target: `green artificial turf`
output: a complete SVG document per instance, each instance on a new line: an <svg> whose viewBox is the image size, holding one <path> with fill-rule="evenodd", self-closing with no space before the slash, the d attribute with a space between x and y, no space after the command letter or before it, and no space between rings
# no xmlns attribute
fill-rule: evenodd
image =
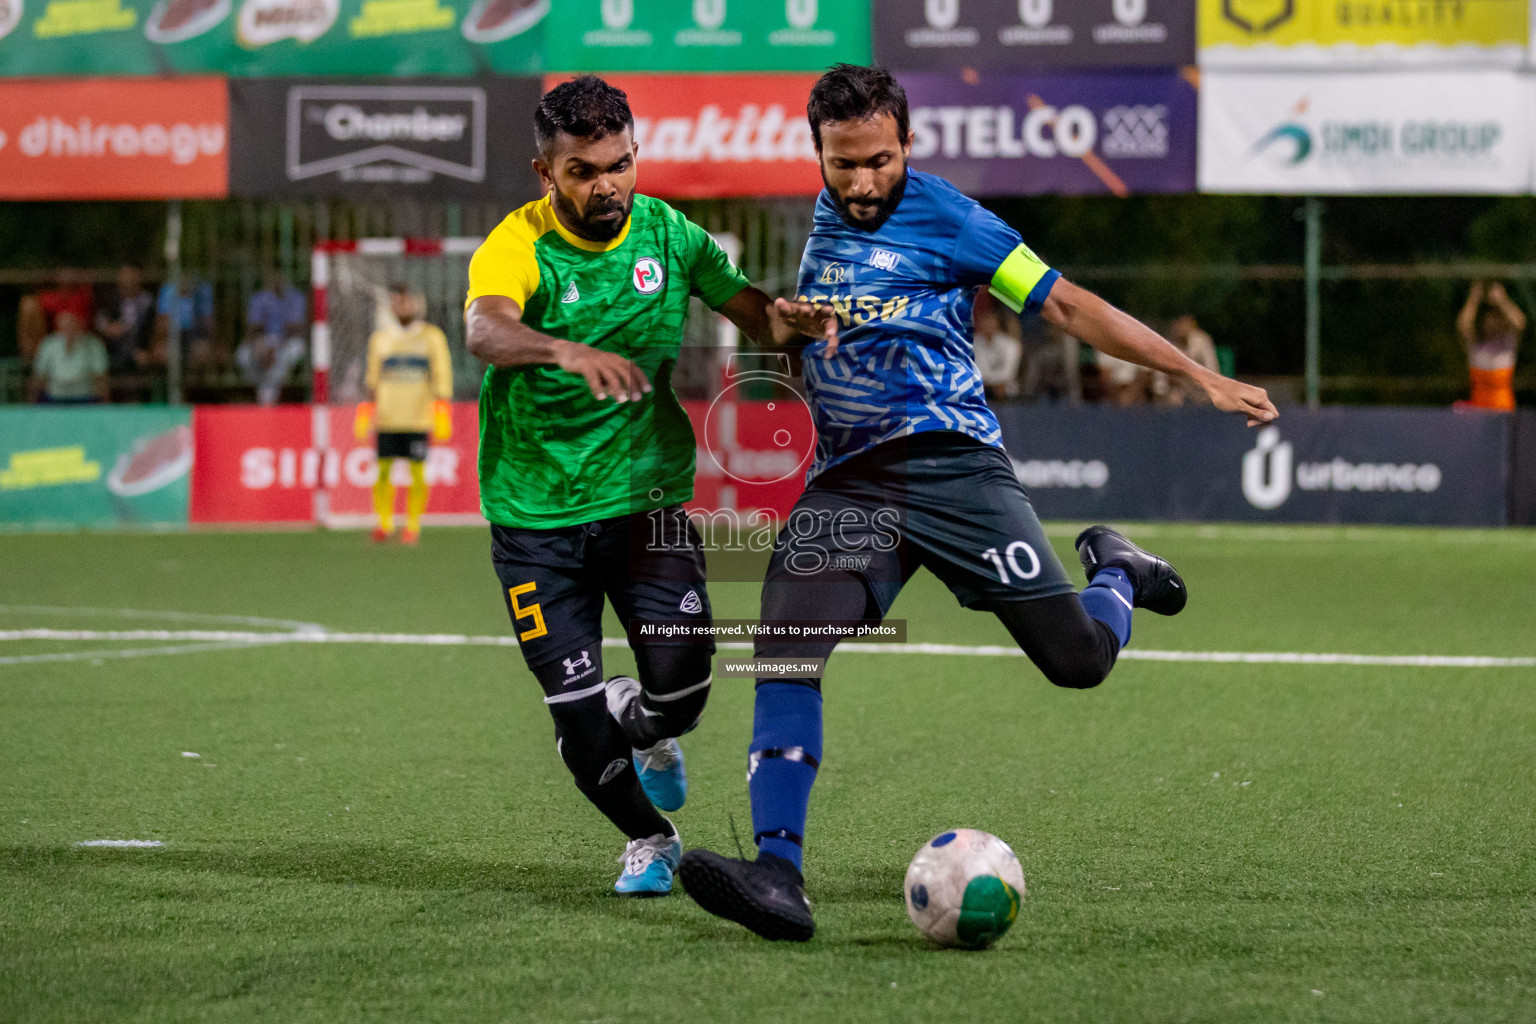
<svg viewBox="0 0 1536 1024"><path fill-rule="evenodd" d="M551 723L513 648L287 644L122 658L107 654L166 643L8 641L0 658L97 650L100 659L0 665L0 1021L447 1021L1212 1021L1530 1022L1536 1019L1536 670L1123 662L1105 685L1087 693L1052 689L1022 658L837 653L826 684L826 752L807 827L807 874L819 932L809 945L773 945L706 915L684 897L628 902L610 895L622 839L578 796L554 750ZM1180 566L1192 590L1188 611L1173 620L1138 614L1134 649L1536 656L1536 533L1147 527L1130 533ZM483 531L438 529L416 550L370 548L357 533L0 536L0 628L216 628L158 613L268 617L355 631L508 634ZM999 833L1020 853L1029 889L1014 929L988 953L935 950L907 922L900 887L907 860L932 834L959 824ZM743 771L752 709L749 684L720 681L702 726L685 740L693 790L676 820L687 843L733 851L730 821L750 833ZM896 605L913 641L1006 645L996 621L962 609L925 573ZM719 617L754 616L757 587L744 581L711 588ZM73 844L100 838L162 840L159 849L96 849ZM625 651L606 651L609 671L632 664Z"/></svg>

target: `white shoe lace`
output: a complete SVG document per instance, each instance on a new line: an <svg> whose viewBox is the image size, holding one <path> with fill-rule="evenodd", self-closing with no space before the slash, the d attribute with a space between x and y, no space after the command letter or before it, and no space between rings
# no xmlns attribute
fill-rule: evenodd
<svg viewBox="0 0 1536 1024"><path fill-rule="evenodd" d="M666 849L675 841L675 837L657 834L648 838L631 840L618 860L624 867L623 873L627 875L640 875L651 864L659 859L664 859Z"/></svg>
<svg viewBox="0 0 1536 1024"><path fill-rule="evenodd" d="M679 760L680 748L675 739L666 739L645 750L634 750L635 757L647 771L666 771L674 767Z"/></svg>

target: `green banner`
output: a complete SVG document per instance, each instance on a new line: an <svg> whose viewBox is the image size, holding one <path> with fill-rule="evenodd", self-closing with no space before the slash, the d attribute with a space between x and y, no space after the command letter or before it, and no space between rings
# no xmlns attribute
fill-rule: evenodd
<svg viewBox="0 0 1536 1024"><path fill-rule="evenodd" d="M161 407L32 407L0 408L0 529L142 526L149 527L185 526L188 520L189 475L194 455L189 409Z"/></svg>
<svg viewBox="0 0 1536 1024"><path fill-rule="evenodd" d="M870 58L870 0L581 0L562 0L550 16L547 43L548 67L553 71L818 71L835 62L867 63Z"/></svg>
<svg viewBox="0 0 1536 1024"><path fill-rule="evenodd" d="M0 74L18 76L206 73L258 77L314 75L466 76L480 73L535 74L543 71L544 28L551 0L0 0Z"/></svg>

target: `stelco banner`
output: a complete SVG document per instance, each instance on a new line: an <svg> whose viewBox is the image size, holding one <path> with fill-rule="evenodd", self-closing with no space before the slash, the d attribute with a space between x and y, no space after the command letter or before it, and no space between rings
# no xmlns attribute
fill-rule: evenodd
<svg viewBox="0 0 1536 1024"><path fill-rule="evenodd" d="M229 81L232 134L231 190L234 194L289 196L386 191L392 196L531 199L539 193L531 162L534 152L531 117L540 95L538 79L485 78L466 80L238 80Z"/></svg>
<svg viewBox="0 0 1536 1024"><path fill-rule="evenodd" d="M1336 408L1313 411L1287 407L1278 423L1258 429L1245 428L1241 420L1214 412L1012 406L998 409L1005 445L1034 506L1043 518L1288 522L1378 523L1495 526L1505 524L1510 445L1509 417L1458 414L1447 410Z"/></svg>
<svg viewBox="0 0 1536 1024"><path fill-rule="evenodd" d="M1530 0L1199 0L1199 61L1206 67L1378 66L1396 64L1490 64L1513 67L1524 59L1528 34Z"/></svg>
<svg viewBox="0 0 1536 1024"><path fill-rule="evenodd" d="M835 62L868 63L870 0L559 0L550 16L546 39L548 67L558 70L727 71L791 70L818 71Z"/></svg>
<svg viewBox="0 0 1536 1024"><path fill-rule="evenodd" d="M133 199L219 197L226 194L229 139L227 91L223 80L197 78L176 80L36 82L0 82L0 199Z"/></svg>
<svg viewBox="0 0 1536 1024"><path fill-rule="evenodd" d="M180 72L264 76L328 74L423 75L529 74L543 71L544 22L551 9L550 0L0 0L0 75L161 75Z"/></svg>
<svg viewBox="0 0 1536 1024"><path fill-rule="evenodd" d="M1280 194L1518 194L1532 189L1532 83L1514 72L1465 70L1322 75L1248 74L1216 71L1202 75L1199 135L1199 184L1202 191Z"/></svg>
<svg viewBox="0 0 1536 1024"><path fill-rule="evenodd" d="M1172 67L1193 62L1195 50L1195 0L877 0L873 12L873 41L876 60L895 69L953 71L960 67L1002 69L1066 67L1083 68L1138 66Z"/></svg>
<svg viewBox="0 0 1536 1024"><path fill-rule="evenodd" d="M805 110L814 75L619 75L606 76L608 81L626 92L636 120L640 192L665 198L703 198L736 196L815 195L823 188ZM549 77L544 88L553 88L564 77Z"/></svg>
<svg viewBox="0 0 1536 1024"><path fill-rule="evenodd" d="M911 103L914 166L943 176L970 195L992 196L1049 193L1076 194L1192 191L1195 185L1197 92L1191 83L1174 72L1128 72L1115 75L971 76L907 73L900 76Z"/></svg>
<svg viewBox="0 0 1536 1024"><path fill-rule="evenodd" d="M193 460L193 443L188 410L162 407L39 408L15 407L0 410L0 525L50 528L186 525L189 473Z"/></svg>

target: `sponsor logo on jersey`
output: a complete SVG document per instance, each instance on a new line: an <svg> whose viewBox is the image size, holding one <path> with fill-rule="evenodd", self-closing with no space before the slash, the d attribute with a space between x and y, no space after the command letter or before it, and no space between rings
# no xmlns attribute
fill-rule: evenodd
<svg viewBox="0 0 1536 1024"><path fill-rule="evenodd" d="M653 294L661 289L665 280L665 274L664 269L660 262L651 257L641 257L636 262L633 269L633 281L636 291L643 295Z"/></svg>
<svg viewBox="0 0 1536 1024"><path fill-rule="evenodd" d="M845 280L846 272L844 265L833 263L825 266L817 278L818 283L827 284L836 284L841 283Z"/></svg>
<svg viewBox="0 0 1536 1024"><path fill-rule="evenodd" d="M870 259L871 265L881 270L893 271L898 265L900 258L897 253L882 249L875 249L871 254Z"/></svg>
<svg viewBox="0 0 1536 1024"><path fill-rule="evenodd" d="M623 772L630 762L624 759L615 759L606 767L599 780L599 786L604 785L611 781Z"/></svg>
<svg viewBox="0 0 1536 1024"><path fill-rule="evenodd" d="M840 323L845 326L865 324L875 320L892 320L909 315L910 298L904 295L885 299L871 295L860 296L812 293L797 296L797 301L831 306Z"/></svg>
<svg viewBox="0 0 1536 1024"><path fill-rule="evenodd" d="M573 303L579 300L580 297L576 281L572 280L561 298L561 302L566 304Z"/></svg>
<svg viewBox="0 0 1536 1024"><path fill-rule="evenodd" d="M690 589L680 603L679 607L680 611L689 614L699 614L702 610L702 603L696 591Z"/></svg>

